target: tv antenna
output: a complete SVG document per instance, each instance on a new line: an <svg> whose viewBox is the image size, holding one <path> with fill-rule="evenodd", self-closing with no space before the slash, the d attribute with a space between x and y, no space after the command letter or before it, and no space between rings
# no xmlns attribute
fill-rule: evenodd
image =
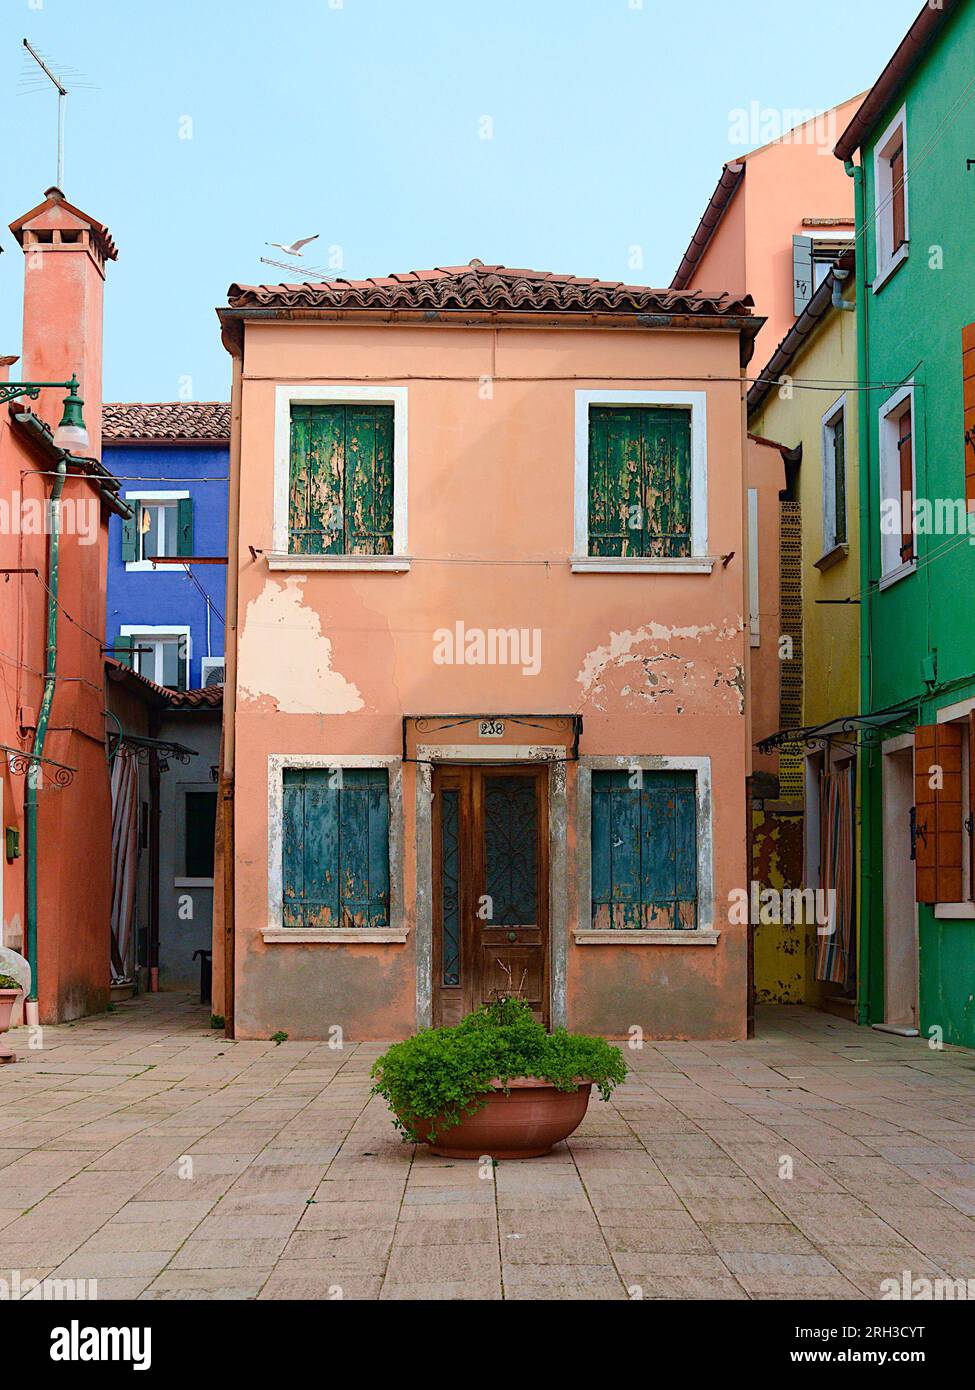
<svg viewBox="0 0 975 1390"><path fill-rule="evenodd" d="M23 46L55 88L58 95L57 170L56 187L63 188L64 119L64 105L68 92L61 78L57 76L25 37Z"/></svg>

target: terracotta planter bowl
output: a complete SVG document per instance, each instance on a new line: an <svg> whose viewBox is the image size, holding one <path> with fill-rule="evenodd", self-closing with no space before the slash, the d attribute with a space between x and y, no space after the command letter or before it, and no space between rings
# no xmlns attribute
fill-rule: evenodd
<svg viewBox="0 0 975 1390"><path fill-rule="evenodd" d="M418 1120L413 1128L432 1153L449 1158L476 1159L487 1156L497 1159L520 1159L547 1155L554 1145L573 1133L584 1118L589 1101L592 1082L581 1082L574 1091L560 1091L546 1081L526 1077L511 1079L507 1084L509 1094L504 1093L504 1083L496 1080L485 1105L474 1114L465 1116L459 1123L444 1130L437 1129L437 1137L432 1143L426 1137L433 1122Z"/></svg>
<svg viewBox="0 0 975 1390"><path fill-rule="evenodd" d="M0 1036L9 1028L14 1006L20 994L20 988L14 989L5 988L0 990ZM15 1061L15 1054L12 1048L0 1042L0 1064Z"/></svg>

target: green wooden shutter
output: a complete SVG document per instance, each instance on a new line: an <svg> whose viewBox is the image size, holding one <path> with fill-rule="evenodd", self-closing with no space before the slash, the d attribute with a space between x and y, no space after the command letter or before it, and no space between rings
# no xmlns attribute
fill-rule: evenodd
<svg viewBox="0 0 975 1390"><path fill-rule="evenodd" d="M133 515L122 519L122 557L123 563L137 562L139 558L139 544L138 525L141 513L141 507L138 501L131 501Z"/></svg>
<svg viewBox="0 0 975 1390"><path fill-rule="evenodd" d="M283 783L283 923L285 927L330 928L388 926L389 880L388 849L389 804L388 777L384 769L342 770L339 778L334 768L285 769Z"/></svg>
<svg viewBox="0 0 975 1390"><path fill-rule="evenodd" d="M639 410L593 407L590 414L589 477L589 551L591 555L614 556L641 555L644 528L642 470L642 414Z"/></svg>
<svg viewBox="0 0 975 1390"><path fill-rule="evenodd" d="M347 554L393 554L393 406L369 405L346 408L346 464L344 484L344 504Z"/></svg>
<svg viewBox="0 0 975 1390"><path fill-rule="evenodd" d="M177 556L190 556L194 555L193 498L180 498L177 502Z"/></svg>
<svg viewBox="0 0 975 1390"><path fill-rule="evenodd" d="M177 689L186 690L189 686L189 671L188 638L184 635L179 638L177 644Z"/></svg>
<svg viewBox="0 0 975 1390"><path fill-rule="evenodd" d="M690 413L686 409L646 409L643 420L643 450L645 499L645 529L642 554L655 557L678 557L691 555L691 492Z"/></svg>
<svg viewBox="0 0 975 1390"><path fill-rule="evenodd" d="M132 636L117 636L113 643L113 655L119 663L130 668L134 668L134 640Z"/></svg>
<svg viewBox="0 0 975 1390"><path fill-rule="evenodd" d="M591 920L593 928L659 928L694 929L697 924L697 843L695 774L691 772L643 772L641 788L631 787L629 772L594 772L592 776Z"/></svg>
<svg viewBox="0 0 975 1390"><path fill-rule="evenodd" d="M345 406L305 406L293 405L291 411L290 469L289 488L289 553L298 554L344 553L345 549L343 503L342 495L345 466Z"/></svg>

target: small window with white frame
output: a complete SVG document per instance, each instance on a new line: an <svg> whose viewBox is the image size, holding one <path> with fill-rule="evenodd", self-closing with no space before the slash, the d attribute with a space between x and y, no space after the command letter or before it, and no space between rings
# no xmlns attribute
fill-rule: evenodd
<svg viewBox="0 0 975 1390"><path fill-rule="evenodd" d="M846 425L845 396L832 405L822 420L823 513L823 553L824 557L847 543L846 472Z"/></svg>
<svg viewBox="0 0 975 1390"><path fill-rule="evenodd" d="M909 254L909 223L906 107L902 107L876 145L874 151L875 249L875 274L873 289L877 291Z"/></svg>
<svg viewBox="0 0 975 1390"><path fill-rule="evenodd" d="M176 689L186 689L188 685L190 650L190 627L159 628L124 625L121 630L118 645L122 660L133 668L138 674L160 686Z"/></svg>
<svg viewBox="0 0 975 1390"><path fill-rule="evenodd" d="M189 493L182 491L127 492L125 499L133 514L122 522L122 557L127 570L154 570L156 558L173 558L184 555L192 555L193 525L193 505Z"/></svg>
<svg viewBox="0 0 975 1390"><path fill-rule="evenodd" d="M916 570L915 508L916 488L916 421L913 383L908 383L893 394L880 408L879 429L881 564L881 588Z"/></svg>

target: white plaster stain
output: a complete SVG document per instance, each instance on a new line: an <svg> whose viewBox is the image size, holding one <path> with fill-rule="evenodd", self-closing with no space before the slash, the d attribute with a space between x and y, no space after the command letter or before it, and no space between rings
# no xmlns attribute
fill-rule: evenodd
<svg viewBox="0 0 975 1390"><path fill-rule="evenodd" d="M358 688L332 667L332 642L321 632L321 615L303 604L303 577L293 575L280 584L269 578L260 595L248 604L239 647L239 697L245 699L271 698L281 712L298 713L345 714L365 708Z"/></svg>

